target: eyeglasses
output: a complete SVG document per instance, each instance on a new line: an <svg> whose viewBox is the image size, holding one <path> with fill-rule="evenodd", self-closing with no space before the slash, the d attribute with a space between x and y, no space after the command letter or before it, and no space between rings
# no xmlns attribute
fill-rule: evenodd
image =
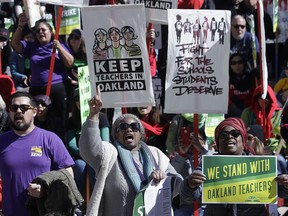
<svg viewBox="0 0 288 216"><path fill-rule="evenodd" d="M231 65L242 64L244 63L243 60L238 60L240 61L231 61L230 63Z"/></svg>
<svg viewBox="0 0 288 216"><path fill-rule="evenodd" d="M234 28L239 29L239 26L242 30L243 29L247 27L244 25L233 25Z"/></svg>
<svg viewBox="0 0 288 216"><path fill-rule="evenodd" d="M44 28L40 28L36 30L36 33L40 33L42 30L42 32L46 32L48 30Z"/></svg>
<svg viewBox="0 0 288 216"><path fill-rule="evenodd" d="M30 105L23 104L19 105L13 104L14 105L10 105L9 108L10 111L15 112L20 108L21 112L24 113L30 109L33 109L34 107Z"/></svg>
<svg viewBox="0 0 288 216"><path fill-rule="evenodd" d="M227 139L229 135L231 135L235 138L239 137L241 135L240 131L235 129L235 130L228 131L224 131L219 134L219 138L222 139Z"/></svg>
<svg viewBox="0 0 288 216"><path fill-rule="evenodd" d="M140 127L141 128L139 123L135 122L134 122L130 124L129 124L125 122L121 122L119 125L119 128L118 129L122 131L124 131L128 129L129 128L133 129L131 130L134 131L140 131Z"/></svg>

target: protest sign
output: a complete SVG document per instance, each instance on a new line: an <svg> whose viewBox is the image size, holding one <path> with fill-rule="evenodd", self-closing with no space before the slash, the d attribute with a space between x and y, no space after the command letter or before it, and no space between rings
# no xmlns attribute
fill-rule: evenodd
<svg viewBox="0 0 288 216"><path fill-rule="evenodd" d="M153 90L152 80L150 72L150 67L146 44L146 29L144 5L114 5L112 6L101 6L85 7L81 9L81 13L83 26L83 33L85 40L87 51L87 56L91 82L92 95L96 93L96 86L99 86L101 92L104 108L123 107L128 107L147 106L155 104Z"/></svg>
<svg viewBox="0 0 288 216"><path fill-rule="evenodd" d="M28 26L31 28L35 26L36 21L37 21L42 18L40 7L40 5L39 1L35 0L23 0L23 2L25 10L26 15L28 18Z"/></svg>
<svg viewBox="0 0 288 216"><path fill-rule="evenodd" d="M79 29L81 28L80 21L80 9L81 8L64 6L63 9L62 16L59 33L61 35L69 35L73 29ZM58 7L56 7L56 14L58 14Z"/></svg>
<svg viewBox="0 0 288 216"><path fill-rule="evenodd" d="M144 194L145 214L151 216L160 216L158 215L165 216L171 216L172 204L171 199L172 201L171 194L171 181L172 177L170 176L169 178L169 176L164 179L163 179L157 184L156 184L152 181L151 181L146 189Z"/></svg>
<svg viewBox="0 0 288 216"><path fill-rule="evenodd" d="M277 175L277 163L276 156L225 156L216 155L212 156L203 156L203 162L202 166L203 172L206 176L206 180L203 185L202 200L203 203L235 203L258 204L264 204L277 203L277 183L275 179Z"/></svg>
<svg viewBox="0 0 288 216"><path fill-rule="evenodd" d="M38 1L43 3L55 5L70 6L75 7L88 6L89 4L89 0L38 0Z"/></svg>
<svg viewBox="0 0 288 216"><path fill-rule="evenodd" d="M168 46L167 65L165 89L165 113L226 113L228 105L228 91L229 75L228 71L229 61L230 39L230 19L231 11L211 10L168 10ZM174 105L179 103L179 107Z"/></svg>
<svg viewBox="0 0 288 216"><path fill-rule="evenodd" d="M145 8L146 15L146 19L147 23L150 22L152 23L165 24L167 25L167 10L170 9L177 9L178 1L176 0L133 0L129 3L136 4L144 4Z"/></svg>
<svg viewBox="0 0 288 216"><path fill-rule="evenodd" d="M87 118L89 114L89 106L88 101L92 98L91 93L90 78L88 66L83 66L85 67L78 67L78 79L80 104L81 120L81 124L83 124Z"/></svg>
<svg viewBox="0 0 288 216"><path fill-rule="evenodd" d="M207 137L214 137L215 128L217 127L220 122L224 120L224 115L222 114L208 114L207 119L205 125L205 132Z"/></svg>

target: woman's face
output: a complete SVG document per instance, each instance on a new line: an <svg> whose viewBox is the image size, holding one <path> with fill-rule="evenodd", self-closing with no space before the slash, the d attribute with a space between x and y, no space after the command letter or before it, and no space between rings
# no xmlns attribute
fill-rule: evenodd
<svg viewBox="0 0 288 216"><path fill-rule="evenodd" d="M119 41L120 40L120 36L119 33L115 32L117 31L112 31L110 37L113 42Z"/></svg>
<svg viewBox="0 0 288 216"><path fill-rule="evenodd" d="M137 149L139 146L140 138L141 140L140 126L134 118L130 117L125 117L120 123L118 129L117 127L116 139L126 148L130 150Z"/></svg>
<svg viewBox="0 0 288 216"><path fill-rule="evenodd" d="M152 106L148 106L146 107L137 107L138 112L143 116L144 116L148 115L151 111L152 110Z"/></svg>
<svg viewBox="0 0 288 216"><path fill-rule="evenodd" d="M40 44L47 44L49 43L51 39L52 33L49 28L45 23L40 23L37 28L36 31L36 37Z"/></svg>
<svg viewBox="0 0 288 216"><path fill-rule="evenodd" d="M134 36L133 32L125 31L127 32L123 33L123 37L127 40L130 41L128 40L133 40L133 34Z"/></svg>
<svg viewBox="0 0 288 216"><path fill-rule="evenodd" d="M242 58L240 57L242 56L235 56L231 59L230 64L230 65L232 72L236 75L241 75L244 71L244 62Z"/></svg>
<svg viewBox="0 0 288 216"><path fill-rule="evenodd" d="M98 32L100 33L96 35L96 37L97 41L102 42L102 43L106 41L107 37L106 34L105 34L101 32Z"/></svg>
<svg viewBox="0 0 288 216"><path fill-rule="evenodd" d="M71 36L69 41L72 48L74 52L79 50L81 43L81 38L77 37L72 35L73 36Z"/></svg>
<svg viewBox="0 0 288 216"><path fill-rule="evenodd" d="M218 143L219 141L219 153L223 155L241 155L244 149L243 139L241 135L240 131L236 130L234 127L230 126L225 126L219 134Z"/></svg>

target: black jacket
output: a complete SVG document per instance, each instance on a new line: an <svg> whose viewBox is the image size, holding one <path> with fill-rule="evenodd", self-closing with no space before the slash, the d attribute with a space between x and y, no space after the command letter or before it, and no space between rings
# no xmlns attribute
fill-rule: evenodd
<svg viewBox="0 0 288 216"><path fill-rule="evenodd" d="M44 196L40 198L29 197L27 200L26 205L29 211L31 216L40 216L44 215L48 213L60 213L64 215L70 216L75 214L73 214L75 207L79 207L82 203L84 201L80 193L77 188L77 187L73 178L66 169L62 169L57 171L51 171L43 174L34 179L31 183L36 183L41 185L41 187L44 191Z"/></svg>

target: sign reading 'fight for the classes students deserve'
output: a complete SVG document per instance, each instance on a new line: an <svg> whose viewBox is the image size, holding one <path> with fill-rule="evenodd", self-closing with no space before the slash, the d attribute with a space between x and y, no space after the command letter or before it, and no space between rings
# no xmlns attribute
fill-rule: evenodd
<svg viewBox="0 0 288 216"><path fill-rule="evenodd" d="M277 175L276 156L224 156L215 155L211 156L203 156L203 172L206 176L206 180L203 185L202 200L203 203L235 203L260 204L277 203L277 183L275 179Z"/></svg>

